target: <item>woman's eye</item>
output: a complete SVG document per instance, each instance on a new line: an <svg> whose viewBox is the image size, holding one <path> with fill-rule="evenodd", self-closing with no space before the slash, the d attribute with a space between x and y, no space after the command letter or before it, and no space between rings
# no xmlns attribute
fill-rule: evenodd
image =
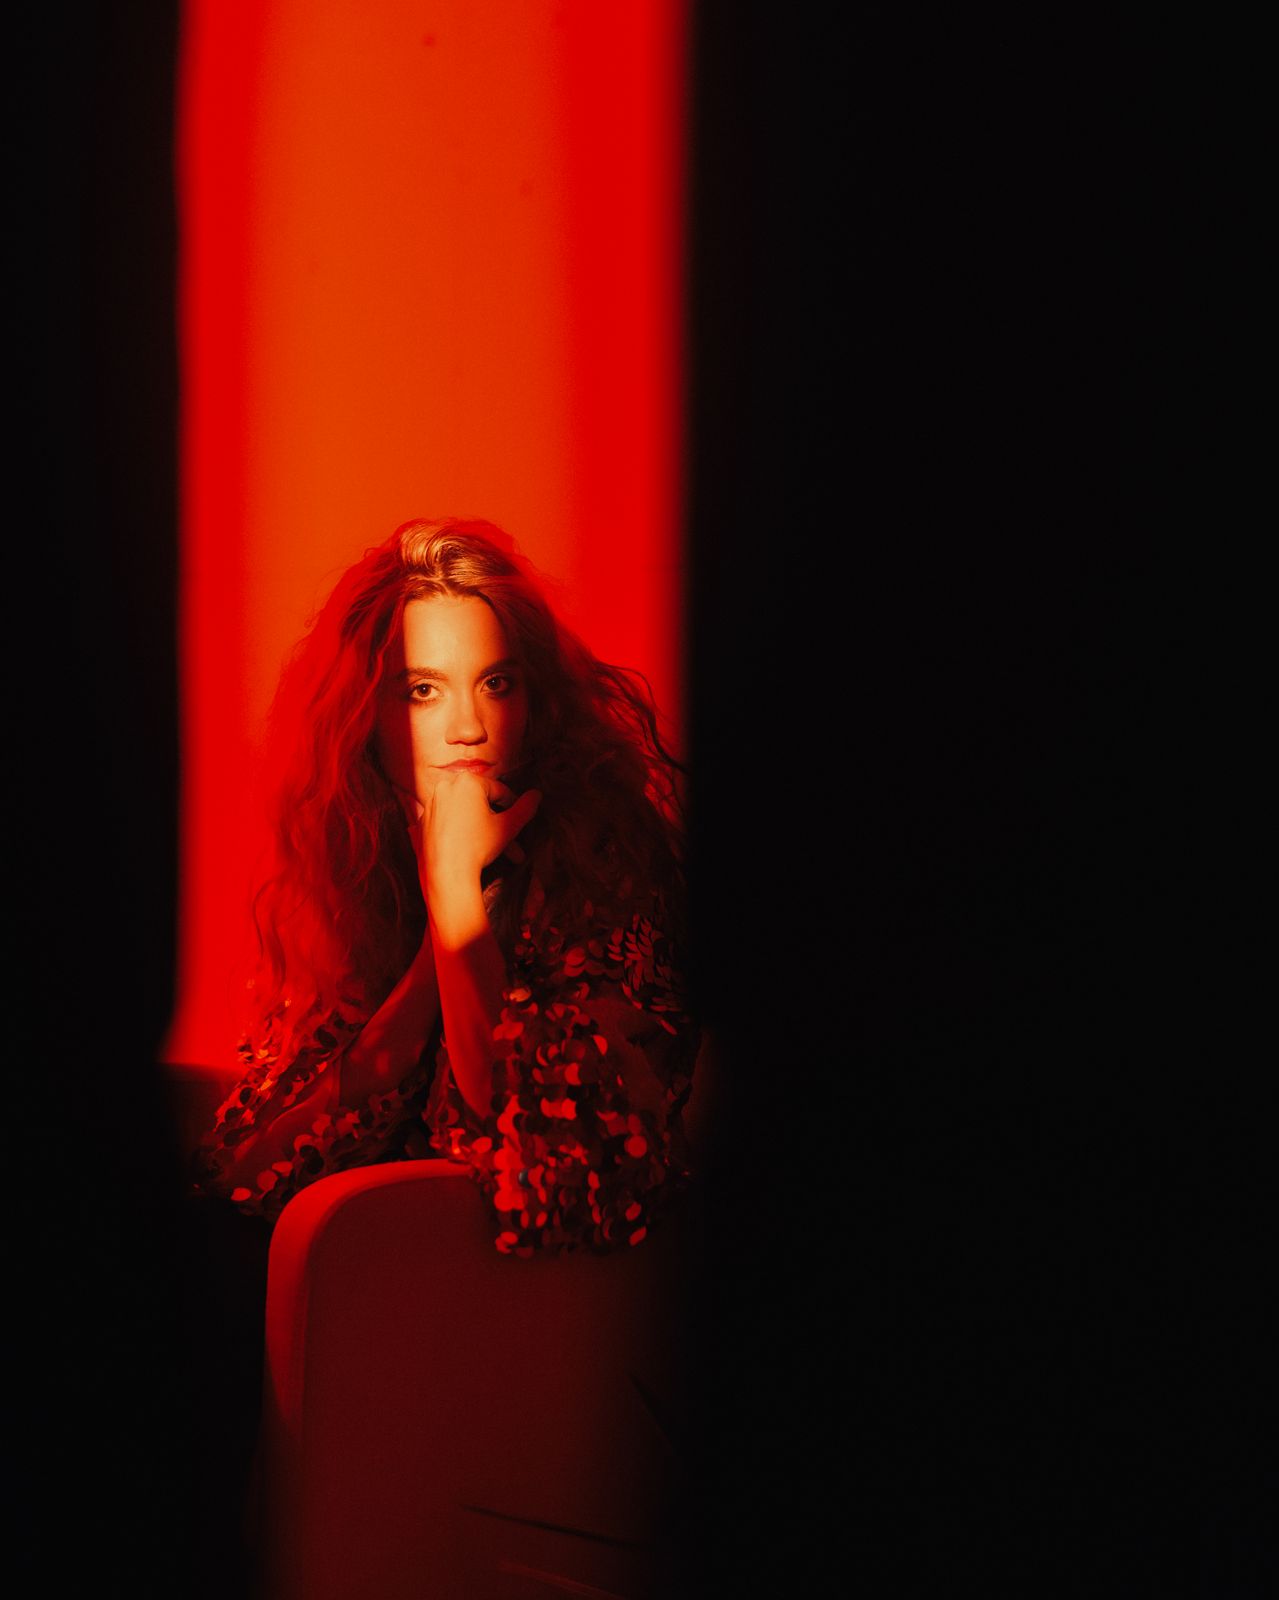
<svg viewBox="0 0 1279 1600"><path fill-rule="evenodd" d="M434 694L435 685L427 681L411 685L409 692L410 699L427 700Z"/></svg>
<svg viewBox="0 0 1279 1600"><path fill-rule="evenodd" d="M500 696L510 693L514 686L513 681L508 674L494 674L484 681L491 694Z"/></svg>

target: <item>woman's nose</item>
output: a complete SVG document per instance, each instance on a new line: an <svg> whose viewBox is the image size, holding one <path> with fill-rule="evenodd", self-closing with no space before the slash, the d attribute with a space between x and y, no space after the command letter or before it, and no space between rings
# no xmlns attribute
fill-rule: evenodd
<svg viewBox="0 0 1279 1600"><path fill-rule="evenodd" d="M480 710L473 697L465 696L455 700L446 735L447 743L470 745L484 742L487 736Z"/></svg>

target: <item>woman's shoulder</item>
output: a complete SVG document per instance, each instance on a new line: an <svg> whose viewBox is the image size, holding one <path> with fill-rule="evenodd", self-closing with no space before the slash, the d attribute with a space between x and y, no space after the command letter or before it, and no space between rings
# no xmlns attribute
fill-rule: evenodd
<svg viewBox="0 0 1279 1600"><path fill-rule="evenodd" d="M638 882L634 876L624 876L586 887L571 881L544 877L535 868L529 875L521 903L520 922L538 943L554 944L566 938L595 937L617 933L674 938L684 922L683 892L679 884L652 879Z"/></svg>
<svg viewBox="0 0 1279 1600"><path fill-rule="evenodd" d="M675 932L676 918L669 891L654 887L598 903L590 897L551 894L535 876L526 893L513 964L535 988L546 985L579 987L583 995L607 988L619 991L634 1005L660 1013L684 1011L683 957Z"/></svg>

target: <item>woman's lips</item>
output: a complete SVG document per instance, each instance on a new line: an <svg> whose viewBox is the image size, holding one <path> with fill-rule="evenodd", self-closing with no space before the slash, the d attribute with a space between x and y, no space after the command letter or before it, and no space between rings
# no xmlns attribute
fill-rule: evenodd
<svg viewBox="0 0 1279 1600"><path fill-rule="evenodd" d="M484 771L491 767L493 763L487 760L459 760L439 768L439 770Z"/></svg>

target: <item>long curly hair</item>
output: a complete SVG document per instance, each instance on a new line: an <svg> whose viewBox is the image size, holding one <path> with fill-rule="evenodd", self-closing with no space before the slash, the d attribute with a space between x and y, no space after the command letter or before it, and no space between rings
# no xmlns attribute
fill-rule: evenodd
<svg viewBox="0 0 1279 1600"><path fill-rule="evenodd" d="M260 956L251 989L251 1035L271 1024L286 1038L339 1004L371 1015L407 968L425 933L426 914L403 812L379 761L374 733L385 662L409 601L439 595L480 597L495 611L528 684L529 719L520 768L510 776L513 787L543 792L538 814L519 836L526 860L517 868L503 861L504 886L497 912L499 937L512 937L532 872L545 890L548 921L601 914L621 919L661 898L671 935L679 939L683 921L683 769L660 737L653 695L642 674L600 661L553 614L535 572L505 533L485 521L447 519L407 522L345 572L285 666L270 715L267 747L273 803L271 868L253 901Z"/></svg>

